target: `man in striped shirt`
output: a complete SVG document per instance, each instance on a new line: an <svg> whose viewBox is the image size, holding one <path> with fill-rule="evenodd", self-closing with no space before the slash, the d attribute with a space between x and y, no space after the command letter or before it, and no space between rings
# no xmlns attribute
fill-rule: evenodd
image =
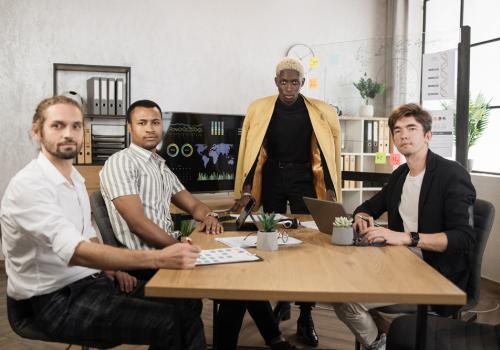
<svg viewBox="0 0 500 350"><path fill-rule="evenodd" d="M156 153L156 146L161 142L163 129L161 108L154 102L147 100L140 100L133 103L127 111L127 124L131 139L130 147L114 154L107 160L100 174L101 189L109 214L115 235L120 243L131 249L150 249L163 248L178 242L170 212L171 203L192 215L194 219L203 223L207 233L222 233L222 226L217 219L217 215L210 210L208 206L200 201L187 191L173 172L166 166L165 160ZM149 279L155 271L133 272L139 278L145 280Z"/></svg>

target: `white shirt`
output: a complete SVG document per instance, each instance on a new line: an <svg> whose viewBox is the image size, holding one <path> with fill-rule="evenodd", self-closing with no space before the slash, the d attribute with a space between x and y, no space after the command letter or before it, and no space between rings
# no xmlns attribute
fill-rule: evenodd
<svg viewBox="0 0 500 350"><path fill-rule="evenodd" d="M139 195L143 206L146 217L175 238L178 232L173 232L174 227L170 212L171 197L181 191L185 189L177 177L167 166L164 159L158 155L131 143L128 148L114 154L108 159L100 173L101 190L107 207L113 229L117 238L122 244L131 249L155 249L155 247L143 241L130 230L126 222L116 209L112 201L118 197L128 195Z"/></svg>
<svg viewBox="0 0 500 350"><path fill-rule="evenodd" d="M83 177L73 168L71 175L72 185L41 152L36 160L32 161L11 179L1 203L0 216L2 235L2 247L8 279L7 294L15 299L25 299L38 295L50 293L74 282L97 272L98 270L77 266L68 266L78 244L96 236L95 231L91 224L90 207Z"/></svg>
<svg viewBox="0 0 500 350"><path fill-rule="evenodd" d="M403 186L399 208L399 212L402 219L405 232L418 232L418 218L419 200L422 183L425 172L425 170L416 176L411 176L408 172L405 182ZM419 255L421 255L420 249L411 247L412 250Z"/></svg>

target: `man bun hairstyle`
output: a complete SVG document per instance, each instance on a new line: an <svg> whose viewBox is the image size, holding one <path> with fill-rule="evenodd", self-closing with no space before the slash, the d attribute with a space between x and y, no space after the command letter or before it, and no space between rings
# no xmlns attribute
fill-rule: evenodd
<svg viewBox="0 0 500 350"><path fill-rule="evenodd" d="M299 73L299 75L300 79L304 78L304 68L301 62L298 60L294 58L290 57L285 57L277 64L276 69L276 76L279 76L282 71L285 70L293 70Z"/></svg>
<svg viewBox="0 0 500 350"><path fill-rule="evenodd" d="M396 122L402 118L407 117L414 117L417 122L421 124L424 130L424 134L432 130L432 118L430 114L420 106L414 103L407 103L409 104L404 104L396 108L391 114L388 121L389 126L392 136L394 133L394 129Z"/></svg>
<svg viewBox="0 0 500 350"><path fill-rule="evenodd" d="M131 104L127 110L126 117L127 123L130 124L131 122L131 115L134 109L138 107L151 108L157 108L160 113L160 116L162 116L162 111L159 105L153 101L149 100L138 100Z"/></svg>
<svg viewBox="0 0 500 350"><path fill-rule="evenodd" d="M82 105L75 100L71 98L64 96L60 95L58 96L53 96L45 99L40 102L36 108L35 113L33 117L32 124L32 129L34 133L42 132L44 123L46 119L45 111L51 106L58 104L64 104L71 105L77 108L81 113L83 119L84 113Z"/></svg>

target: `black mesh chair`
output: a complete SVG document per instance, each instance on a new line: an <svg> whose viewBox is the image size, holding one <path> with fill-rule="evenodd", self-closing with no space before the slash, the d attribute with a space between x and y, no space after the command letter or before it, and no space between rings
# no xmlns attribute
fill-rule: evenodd
<svg viewBox="0 0 500 350"><path fill-rule="evenodd" d="M34 313L30 302L26 300L16 300L7 296L7 311L9 324L14 332L18 335L23 338L48 342L69 343L81 346L82 350L86 350L90 348L107 349L118 346L120 344L86 341L81 341L73 339L59 339L51 337L38 328L34 322Z"/></svg>
<svg viewBox="0 0 500 350"><path fill-rule="evenodd" d="M469 322L453 319L434 316L430 316L427 321L426 350L500 350L500 325L493 325ZM416 315L407 315L398 318L392 323L387 339L386 350L413 350L415 345L416 319Z"/></svg>
<svg viewBox="0 0 500 350"><path fill-rule="evenodd" d="M476 199L473 209L473 224L476 235L476 244L474 254L469 255L469 266L472 266L471 272L466 291L467 297L467 303L459 309L453 317L457 319L461 319L463 314L477 305L480 297L480 287L482 260L484 252L492 227L495 214L495 209L492 203L481 199ZM378 311L389 314L413 314L417 312L417 305L403 304L395 304L374 309ZM478 315L474 315L467 321L474 321ZM359 350L359 343L356 341L356 350Z"/></svg>
<svg viewBox="0 0 500 350"><path fill-rule="evenodd" d="M103 243L111 246L118 247L123 247L117 240L114 233L109 217L106 205L103 196L99 190L91 194L90 199L90 204L93 216L99 229L100 233Z"/></svg>

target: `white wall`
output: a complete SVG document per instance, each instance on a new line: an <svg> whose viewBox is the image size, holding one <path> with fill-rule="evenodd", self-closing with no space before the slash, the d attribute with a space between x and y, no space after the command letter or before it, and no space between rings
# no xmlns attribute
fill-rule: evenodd
<svg viewBox="0 0 500 350"><path fill-rule="evenodd" d="M492 202L496 209L496 215L492 230L487 244L483 259L482 272L482 276L495 281L500 282L500 254L497 253L500 251L500 176L484 175L479 174L472 176L472 181L476 189L477 194L477 198L483 199Z"/></svg>
<svg viewBox="0 0 500 350"><path fill-rule="evenodd" d="M310 45L385 36L385 0L315 0L307 1L285 0L259 0L247 1L225 0L197 1L147 0L143 1L121 0L0 0L0 105L2 109L0 116L0 163L2 167L0 182L1 197L9 179L34 156L36 147L29 139L28 131L35 106L43 98L52 95L52 62L132 66L132 100L147 98L155 100L166 110L230 113L243 113L252 99L276 92L273 81L275 64L292 44L301 42Z"/></svg>

